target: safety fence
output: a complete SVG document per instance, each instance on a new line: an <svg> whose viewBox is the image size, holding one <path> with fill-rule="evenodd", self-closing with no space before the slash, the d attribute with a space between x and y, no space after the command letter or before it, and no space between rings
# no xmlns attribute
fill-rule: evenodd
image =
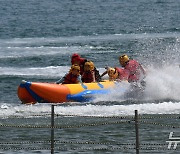
<svg viewBox="0 0 180 154"><path fill-rule="evenodd" d="M173 137L173 133L172 131L176 130L180 130L180 115L164 115L160 116L154 115L155 116L149 115L139 115L137 109L134 116L89 116L73 115L69 115L55 114L54 109L55 105L51 105L51 113L49 113L38 115L33 115L25 117L19 116L3 117L0 122L0 129L3 129L3 131L7 131L4 129L12 129L10 128L19 129L43 129L50 130L49 137L39 141L34 141L35 139L28 141L15 141L9 142L9 140L5 141L0 140L0 150L6 151L9 150L17 150L15 151L22 150L33 151L44 150L52 154L57 151L59 152L68 151L79 151L83 152L88 151L94 151L91 153L111 151L111 153L115 152L128 153L132 152L138 154L145 151L152 151L151 154L154 151L169 151L175 153L179 151L180 153L180 149L177 144L180 143L180 137ZM86 127L86 129L99 126L118 125L122 125L124 124L128 124L134 127L134 141L131 143L125 143L121 141L128 138L123 139L119 142L115 141L115 142L90 141L84 141L84 138L80 138L80 141L72 140L74 141L68 140L65 141L57 139L62 137L60 136L56 136L60 134L55 134L58 129L75 129L82 128ZM160 127L160 130L167 129L170 131L169 137L168 139L168 135L166 139L163 143L158 143L142 140L142 134L143 130L139 131L139 126L144 127L151 129L155 127ZM94 122L88 123L82 123L80 122L75 124L71 124L63 122L63 125L56 124L56 120L59 118L68 118L66 117L96 118L101 119ZM28 124L17 123L13 124L8 124L5 119L22 119L22 118L27 120L29 118L34 119L43 118L50 121L48 125L41 124L34 125L34 123ZM169 122L169 124L165 124L161 122L162 119ZM105 118L105 121L100 120ZM153 121L158 120L158 123ZM70 144L72 146L66 146Z"/></svg>

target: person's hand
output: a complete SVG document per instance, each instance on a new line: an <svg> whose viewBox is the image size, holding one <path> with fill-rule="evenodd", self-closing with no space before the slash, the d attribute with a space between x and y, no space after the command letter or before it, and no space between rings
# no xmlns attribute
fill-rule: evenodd
<svg viewBox="0 0 180 154"><path fill-rule="evenodd" d="M111 67L108 66L106 66L105 69L107 70Z"/></svg>

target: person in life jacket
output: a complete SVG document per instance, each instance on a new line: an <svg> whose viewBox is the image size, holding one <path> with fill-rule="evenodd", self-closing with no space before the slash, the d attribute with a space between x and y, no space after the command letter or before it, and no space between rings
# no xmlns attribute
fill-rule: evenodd
<svg viewBox="0 0 180 154"><path fill-rule="evenodd" d="M109 80L112 81L116 80L117 81L127 81L129 76L129 71L122 68L115 67L115 68L108 67L107 69L107 73L109 77Z"/></svg>
<svg viewBox="0 0 180 154"><path fill-rule="evenodd" d="M80 74L82 75L84 72L84 66L85 64L88 60L84 58L80 57L80 55L76 53L74 53L71 58L71 63L74 64L78 64L80 67ZM101 81L101 78L99 72L95 66L94 65L95 79L97 82Z"/></svg>
<svg viewBox="0 0 180 154"><path fill-rule="evenodd" d="M84 65L84 71L82 75L82 80L83 82L88 83L95 82L96 81L95 76L95 70L94 63L91 61L87 61Z"/></svg>
<svg viewBox="0 0 180 154"><path fill-rule="evenodd" d="M136 82L140 81L144 79L146 74L144 69L141 64L140 64L135 60L132 59L131 61L128 56L125 54L119 57L119 62L124 69L129 71L128 83L129 82Z"/></svg>
<svg viewBox="0 0 180 154"><path fill-rule="evenodd" d="M69 73L65 74L65 76L64 77L57 81L56 80L56 84L62 83L63 84L75 84L80 82L81 84L82 82L80 72L80 66L76 64L75 64L73 65L72 65L70 70Z"/></svg>
<svg viewBox="0 0 180 154"><path fill-rule="evenodd" d="M72 66L74 64L76 64L80 66L80 74L82 75L84 71L84 65L87 61L87 59L80 57L80 55L76 53L74 53L71 58L71 62Z"/></svg>

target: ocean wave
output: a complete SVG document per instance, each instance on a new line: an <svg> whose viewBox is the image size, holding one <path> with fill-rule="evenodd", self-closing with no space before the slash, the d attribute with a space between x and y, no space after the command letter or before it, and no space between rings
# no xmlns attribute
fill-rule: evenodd
<svg viewBox="0 0 180 154"><path fill-rule="evenodd" d="M135 39L154 38L170 38L175 37L173 38L178 38L180 37L180 33L176 32L166 32L164 33L138 33L122 34L118 33L114 34L91 35L85 36L80 36L62 37L49 37L43 38L45 37L26 38L22 38L4 39L0 39L1 44L0 42L1 47L4 46L24 46L28 45L27 47L30 45L40 45L37 47L40 47L44 45L42 44L51 45L61 43L78 43L96 41L111 40L111 41L115 40L124 39Z"/></svg>
<svg viewBox="0 0 180 154"><path fill-rule="evenodd" d="M134 115L134 110L138 110L139 114L180 114L180 102L173 102L169 101L171 102L153 103L138 104L118 105L99 105L93 104L79 105L78 103L74 103L77 105L73 105L71 106L70 104L66 105L61 105L55 106L55 112L56 114L69 115L90 116L125 116ZM40 114L39 115L47 113L50 115L51 111L51 104L46 104L26 105L12 105L4 103L0 105L0 116L1 118L5 117L14 116L22 116L23 118L27 116L28 117L33 115Z"/></svg>

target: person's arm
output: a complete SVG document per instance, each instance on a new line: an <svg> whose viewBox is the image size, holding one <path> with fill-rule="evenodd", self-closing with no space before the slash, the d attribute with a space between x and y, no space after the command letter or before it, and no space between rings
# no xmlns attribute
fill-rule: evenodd
<svg viewBox="0 0 180 154"><path fill-rule="evenodd" d="M65 74L65 76L60 79L54 83L58 84L63 83L63 81L64 81L67 74Z"/></svg>
<svg viewBox="0 0 180 154"><path fill-rule="evenodd" d="M108 73L108 69L111 67L107 66L105 67L106 71L100 76L101 78Z"/></svg>
<svg viewBox="0 0 180 154"><path fill-rule="evenodd" d="M77 78L77 80L79 83L83 83L81 79L81 75L80 74Z"/></svg>
<svg viewBox="0 0 180 154"><path fill-rule="evenodd" d="M95 75L95 71L92 71L93 82L96 82Z"/></svg>
<svg viewBox="0 0 180 154"><path fill-rule="evenodd" d="M103 73L101 74L103 75L100 75L101 78L107 74L107 70Z"/></svg>
<svg viewBox="0 0 180 154"><path fill-rule="evenodd" d="M54 83L58 84L62 83L64 81L64 77L63 77Z"/></svg>
<svg viewBox="0 0 180 154"><path fill-rule="evenodd" d="M83 84L82 80L81 79L81 75L79 75L77 79L81 85L84 89L87 89L87 86Z"/></svg>

